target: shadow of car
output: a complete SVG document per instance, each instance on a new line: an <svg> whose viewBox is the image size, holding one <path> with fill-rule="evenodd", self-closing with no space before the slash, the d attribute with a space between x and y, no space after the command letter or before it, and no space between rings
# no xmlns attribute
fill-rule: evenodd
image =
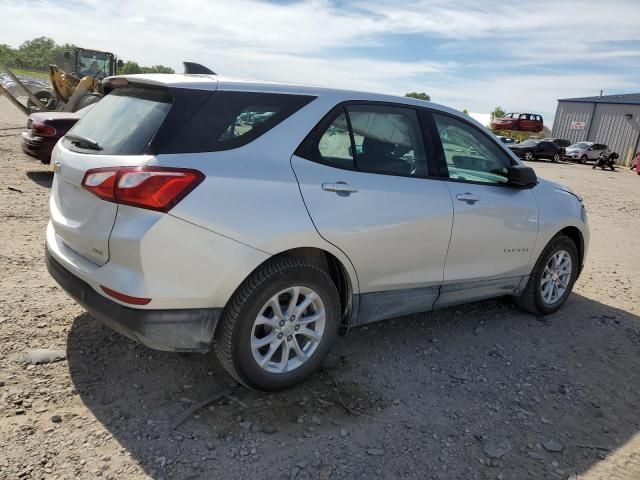
<svg viewBox="0 0 640 480"><path fill-rule="evenodd" d="M364 456L380 478L400 478L408 466L427 475L415 478L436 478L432 460L442 453L442 439L448 439L456 453L448 464L448 478L465 478L469 468L477 468L484 444L499 438L508 438L514 450L523 449L523 455L506 455L500 460L503 470L529 471L532 478L549 478L549 466L557 454L532 445L552 438L563 448L563 462L580 475L601 461L598 448L614 451L629 442L640 428L635 406L640 404L637 346L629 336L640 317L574 293L568 307L542 320L513 308L508 302L493 300L378 323L364 329L354 329L326 360L323 368L304 383L277 394L263 395L240 387L234 390L233 399L223 398L196 412L176 430L172 430L173 421L191 406L227 389L230 379L212 356L196 354L174 355L147 349L108 329L85 314L78 316L69 330L67 355L73 388L98 421L147 475L153 478L257 478L279 478L305 460L305 478L328 478L331 471L338 478L357 478L349 473L361 469L363 449L383 442L399 454ZM307 444L322 453L322 462L313 463ZM418 444L421 455L408 453ZM89 464L82 473L90 474Z"/></svg>

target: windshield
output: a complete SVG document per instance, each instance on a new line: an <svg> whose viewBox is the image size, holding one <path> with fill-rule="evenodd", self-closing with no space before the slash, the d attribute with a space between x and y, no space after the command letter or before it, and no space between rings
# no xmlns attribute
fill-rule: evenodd
<svg viewBox="0 0 640 480"><path fill-rule="evenodd" d="M570 145L568 148L581 149L586 149L590 147L590 144L582 142L583 143L578 143Z"/></svg>
<svg viewBox="0 0 640 480"><path fill-rule="evenodd" d="M102 52L98 52L79 50L77 56L76 72L80 77L91 76L100 79L104 78L110 74L110 55Z"/></svg>
<svg viewBox="0 0 640 480"><path fill-rule="evenodd" d="M522 146L526 146L524 147L531 146L535 146L539 144L541 142L537 140L526 140L519 144Z"/></svg>
<svg viewBox="0 0 640 480"><path fill-rule="evenodd" d="M99 145L103 154L126 155L132 155L141 154L163 121L171 106L171 97L166 90L135 87L123 87L115 90L100 101L70 130L69 135L87 139Z"/></svg>

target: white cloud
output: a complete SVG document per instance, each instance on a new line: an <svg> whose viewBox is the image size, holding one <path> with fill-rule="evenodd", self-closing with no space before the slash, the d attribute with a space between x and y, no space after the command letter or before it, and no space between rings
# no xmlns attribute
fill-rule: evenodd
<svg viewBox="0 0 640 480"><path fill-rule="evenodd" d="M609 0L605 7L600 3L542 0L533 2L416 0L399 4L390 0L355 0L351 3L315 0L281 4L257 0L214 2L207 0L112 0L78 0L71 6L52 0L25 1L0 0L3 24L0 41L16 45L29 38L43 35L66 42L109 51L144 64L166 64L180 71L182 60L197 61L223 74L402 94L407 91L426 91L439 102L476 111L489 111L499 103L505 108L531 110L551 116L557 98L595 94L601 89L638 89L640 85L633 72L612 68L610 74L594 73L589 69L589 59L601 66L614 61L632 61L640 55L638 48L604 48L603 42L639 40L640 11L635 0ZM415 34L447 45L420 52L409 43L397 47L410 50L415 61L400 61L389 52L386 35ZM585 61L584 73L564 75L563 63L572 60ZM385 59L375 58L372 53L378 46L387 45ZM532 66L531 74L513 74L515 67ZM33 21L33 11L47 21ZM481 53L470 60L468 51ZM357 55L349 47L359 47Z"/></svg>

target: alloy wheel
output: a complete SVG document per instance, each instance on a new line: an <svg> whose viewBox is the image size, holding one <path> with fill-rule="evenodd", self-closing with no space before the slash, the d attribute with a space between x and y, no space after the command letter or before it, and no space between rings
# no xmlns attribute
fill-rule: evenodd
<svg viewBox="0 0 640 480"><path fill-rule="evenodd" d="M530 161L534 160L534 155L530 152L526 152L524 158L525 160Z"/></svg>
<svg viewBox="0 0 640 480"><path fill-rule="evenodd" d="M259 367L270 373L287 373L303 365L316 351L322 339L324 333L326 320L326 312L325 307L319 294L310 288L302 286L292 286L271 297L261 309L253 324L251 339L251 349L253 357Z"/></svg>
<svg viewBox="0 0 640 480"><path fill-rule="evenodd" d="M548 305L552 305L559 301L565 293L570 283L572 271L572 262L570 254L564 250L559 250L554 253L548 261L544 269L540 286L542 301Z"/></svg>

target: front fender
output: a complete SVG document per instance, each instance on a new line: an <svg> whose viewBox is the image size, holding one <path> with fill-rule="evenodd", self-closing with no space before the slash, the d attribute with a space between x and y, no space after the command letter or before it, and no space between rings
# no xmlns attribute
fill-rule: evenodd
<svg viewBox="0 0 640 480"><path fill-rule="evenodd" d="M529 266L532 270L542 251L553 237L563 230L571 228L577 229L582 240L582 244L577 247L582 250L582 265L584 263L588 249L590 239L587 215L580 197L566 187L540 178L539 184L533 190L534 196L538 205L539 217L539 232Z"/></svg>

